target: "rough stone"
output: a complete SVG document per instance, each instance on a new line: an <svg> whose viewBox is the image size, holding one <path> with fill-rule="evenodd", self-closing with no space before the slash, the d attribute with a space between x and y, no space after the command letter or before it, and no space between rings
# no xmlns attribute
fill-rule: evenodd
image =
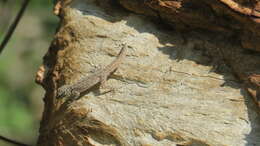
<svg viewBox="0 0 260 146"><path fill-rule="evenodd" d="M243 87L242 83L233 75L232 70L251 71L252 66L247 64L254 62L255 67L259 66L259 56L245 53L239 43L233 40L229 40L220 33L202 32L195 30L182 34L162 24L157 24L154 19L132 13L121 8L118 3L106 4L93 0L75 0L60 9L61 24L48 53L44 57L45 76L41 84L46 88L45 103L45 109L41 126L38 145L93 145L97 146L106 145L163 146L171 145L204 146L228 145L233 146L249 146L260 145L260 119L256 105ZM95 88L78 100L69 103L64 99L60 100L54 99L57 88L65 84L73 84L82 77L93 73L97 68L101 68L109 64L116 56L120 49L119 45L126 42L129 47L127 51L127 56L119 68L109 79L106 83L106 87L101 89ZM257 75L249 79L259 84ZM247 63L238 62L246 59ZM177 6L177 3L169 3Z"/></svg>

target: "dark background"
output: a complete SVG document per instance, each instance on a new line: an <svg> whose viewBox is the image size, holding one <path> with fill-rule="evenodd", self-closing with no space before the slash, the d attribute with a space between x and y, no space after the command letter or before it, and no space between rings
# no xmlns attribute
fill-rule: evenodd
<svg viewBox="0 0 260 146"><path fill-rule="evenodd" d="M10 41L0 56L0 135L29 144L35 144L38 136L38 131L42 113L44 91L41 86L37 85L34 81L36 72L38 68L41 64L43 55L47 52L58 22L58 18L52 13L53 1L51 0L31 0ZM3 37L22 4L22 0L8 0L4 6L3 1L5 0L0 0L0 41L2 41ZM10 146L4 142L0 141L0 146Z"/></svg>

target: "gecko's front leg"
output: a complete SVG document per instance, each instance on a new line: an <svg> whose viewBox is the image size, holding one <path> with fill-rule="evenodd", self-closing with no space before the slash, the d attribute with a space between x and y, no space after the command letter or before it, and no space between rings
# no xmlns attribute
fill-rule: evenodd
<svg viewBox="0 0 260 146"><path fill-rule="evenodd" d="M57 93L56 98L60 98L69 97L72 95L72 90L70 85L64 85L58 89Z"/></svg>

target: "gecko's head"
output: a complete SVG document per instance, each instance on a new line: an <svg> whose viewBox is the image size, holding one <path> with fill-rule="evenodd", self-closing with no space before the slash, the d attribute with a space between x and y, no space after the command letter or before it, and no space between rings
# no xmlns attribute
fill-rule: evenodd
<svg viewBox="0 0 260 146"><path fill-rule="evenodd" d="M67 85L65 85L63 86L58 89L56 98L62 98L68 96L72 95L71 94L71 90L69 86Z"/></svg>

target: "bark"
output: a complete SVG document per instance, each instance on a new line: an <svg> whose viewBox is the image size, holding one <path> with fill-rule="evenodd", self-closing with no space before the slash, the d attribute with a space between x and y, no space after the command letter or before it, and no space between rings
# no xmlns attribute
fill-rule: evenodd
<svg viewBox="0 0 260 146"><path fill-rule="evenodd" d="M260 25L259 21L260 1L238 0L173 0L169 1L159 0L101 0L58 0L54 8L54 13L60 17L60 25L49 50L45 55L43 65L37 73L36 81L46 89L44 100L45 105L38 142L38 146L114 145L159 146L174 145L201 146L230 145L234 146L251 145L260 145L260 119L259 115L260 73ZM116 72L112 74L106 83L104 88L95 87L78 100L69 103L67 99L55 99L57 89L63 85L69 85L74 83L85 76L93 74L94 70L104 67L114 60L120 49L121 43L126 43L129 47L124 61Z"/></svg>

